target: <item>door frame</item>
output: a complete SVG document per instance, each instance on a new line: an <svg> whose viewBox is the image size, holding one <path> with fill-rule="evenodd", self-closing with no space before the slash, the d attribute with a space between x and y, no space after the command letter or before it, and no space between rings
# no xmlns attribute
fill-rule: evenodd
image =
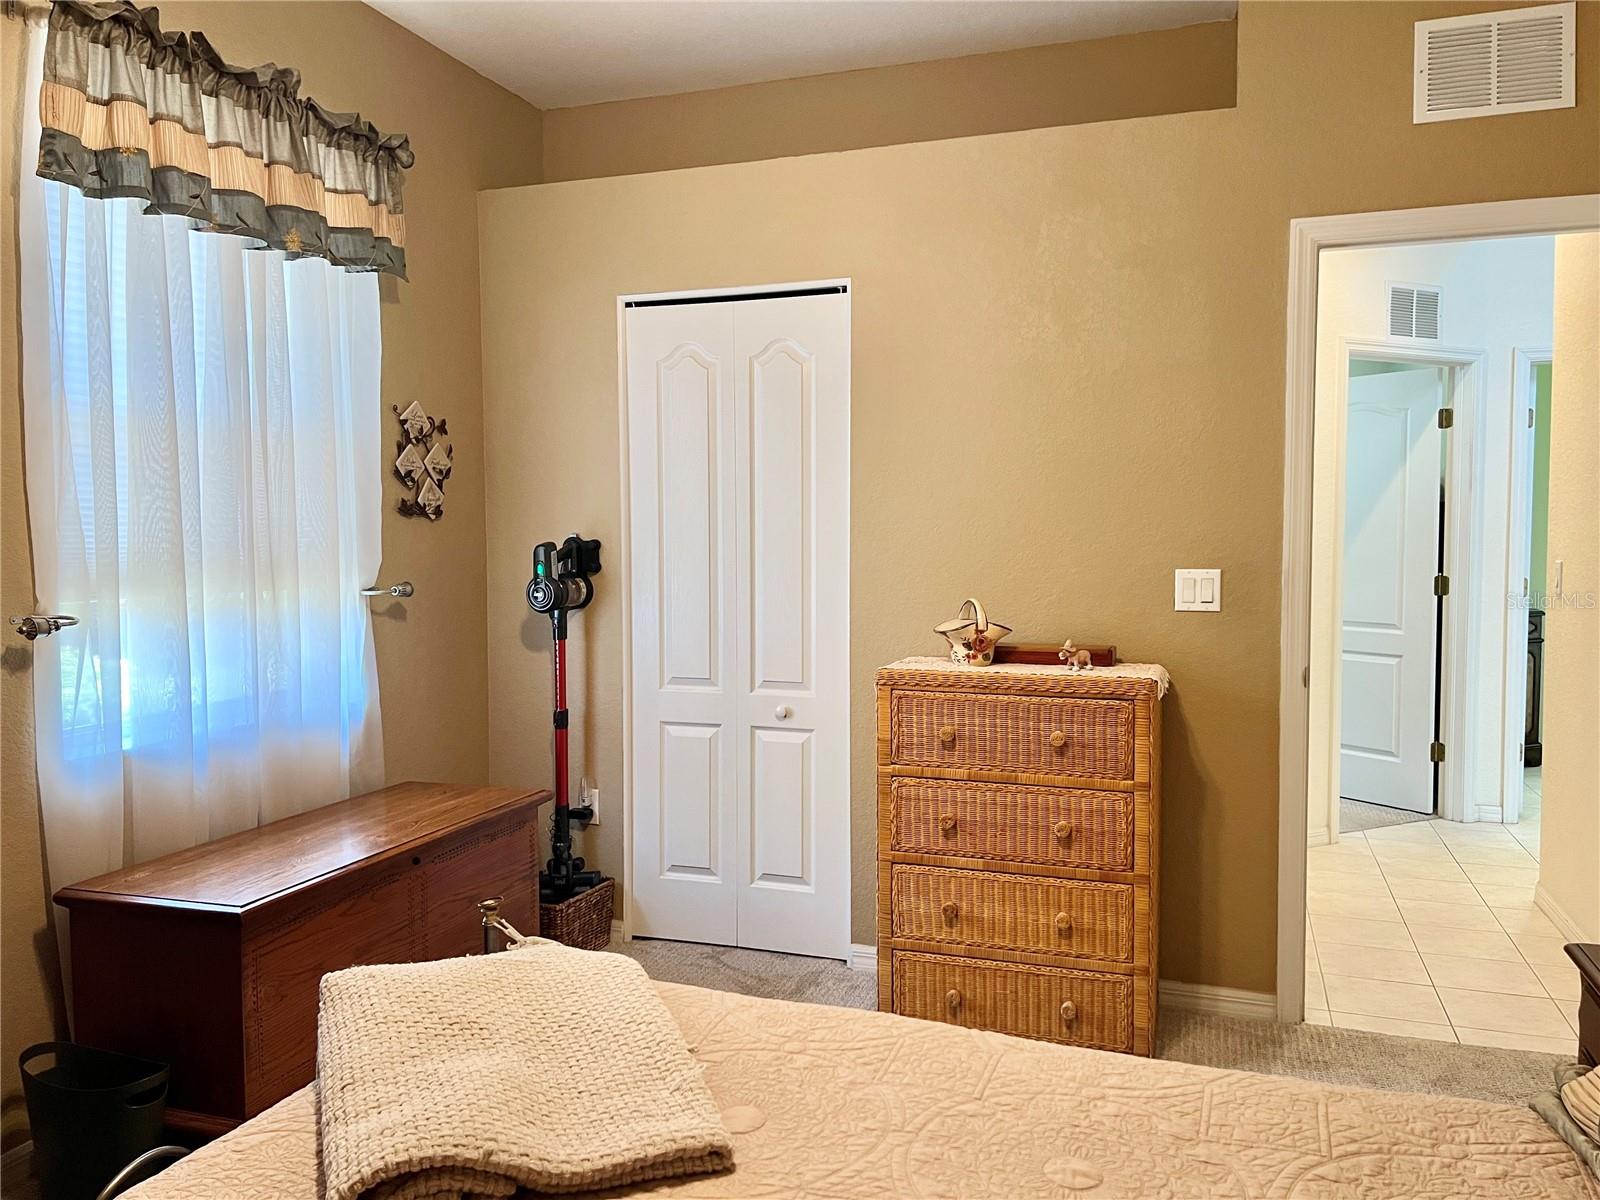
<svg viewBox="0 0 1600 1200"><path fill-rule="evenodd" d="M1508 824L1519 822L1522 808L1524 763L1519 749L1523 742L1525 720L1515 718L1518 708L1516 698L1525 705L1527 682L1527 621L1507 621L1506 637L1506 687L1502 702L1502 720L1506 734L1503 747L1502 820ZM1532 499L1532 470L1536 430L1518 423L1509 450L1511 457L1511 487L1507 551L1507 576L1514 577L1513 563L1526 563L1531 550ZM1523 409L1532 409L1535 403L1534 368L1553 362L1553 348L1548 346L1514 348L1513 355L1513 421ZM1523 598L1531 603L1532 595L1544 588L1544 582L1529 579Z"/></svg>
<svg viewBox="0 0 1600 1200"><path fill-rule="evenodd" d="M1584 232L1600 229L1600 194L1581 195L1303 218L1290 221L1285 358L1284 479L1280 633L1278 895L1276 994L1278 1020L1293 1023L1303 1021L1306 900L1308 721L1308 687L1310 664L1310 594L1311 516L1319 253L1325 248Z"/></svg>
<svg viewBox="0 0 1600 1200"><path fill-rule="evenodd" d="M630 432L628 378L627 311L636 302L670 302L701 303L752 298L772 293L839 287L845 303L853 342L853 280L849 277L801 281L623 294L616 296L620 507L618 530L618 560L621 577L622 657L622 810L623 902L619 933L622 941L632 940L634 898L633 877L634 767L632 750L633 740L633 598L631 574L631 540ZM853 922L853 893L852 834L846 831L844 862L847 919L840 959L851 961L850 929ZM853 386L846 398L845 421L853 433ZM847 806L853 827L853 768ZM849 530L847 521L845 556L849 562ZM845 728L850 729L847 688ZM848 465L845 475L848 487L850 475ZM851 513L848 495L845 512ZM854 762L847 744L845 752Z"/></svg>

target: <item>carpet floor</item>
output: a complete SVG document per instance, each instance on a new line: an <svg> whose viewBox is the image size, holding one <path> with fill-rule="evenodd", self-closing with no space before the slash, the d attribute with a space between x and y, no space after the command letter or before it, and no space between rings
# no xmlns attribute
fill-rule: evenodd
<svg viewBox="0 0 1600 1200"><path fill-rule="evenodd" d="M613 941L608 949L636 959L653 979L754 996L861 1009L877 1008L877 982L875 973L854 971L835 960L728 947L637 938L630 942Z"/></svg>
<svg viewBox="0 0 1600 1200"><path fill-rule="evenodd" d="M1485 1048L1307 1024L1296 1025L1167 1009L1160 1014L1157 1056L1168 1060L1386 1090L1460 1096L1517 1105L1550 1086L1554 1068L1568 1059L1542 1053ZM866 1009L877 1007L876 975L852 970L837 961L716 946L639 939L609 947L637 960L654 979L760 996Z"/></svg>
<svg viewBox="0 0 1600 1200"><path fill-rule="evenodd" d="M1350 833L1391 826L1432 820L1432 814L1419 813L1340 797L1340 833Z"/></svg>

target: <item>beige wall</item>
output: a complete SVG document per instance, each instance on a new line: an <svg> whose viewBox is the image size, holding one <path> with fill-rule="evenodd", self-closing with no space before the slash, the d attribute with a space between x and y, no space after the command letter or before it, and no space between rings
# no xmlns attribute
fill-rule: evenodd
<svg viewBox="0 0 1600 1200"><path fill-rule="evenodd" d="M1162 31L565 109L545 111L545 180L558 180L627 174L1224 107L1235 102L1235 23L1216 22Z"/></svg>
<svg viewBox="0 0 1600 1200"><path fill-rule="evenodd" d="M401 518L392 510L401 488L386 472L383 579L415 582L415 600L377 609L376 631L388 777L477 781L487 776L484 487L475 191L540 179L540 112L359 3L162 3L161 20L166 29L202 29L229 62L276 62L300 69L305 93L338 111L359 110L381 128L408 132L418 161L406 180L410 283L383 280L383 403L403 408L414 398L448 420L456 457L443 520L436 523ZM22 1117L14 1063L22 1046L60 1031L54 949L47 930L32 749L30 650L21 639L6 633L0 666L3 893L0 1077L4 1080L4 1132L9 1141L19 1135ZM0 29L6 110L0 119L6 187L4 309L0 317L0 465L3 469L0 617L31 610L32 582L22 483L13 209L22 38L18 21L3 20Z"/></svg>
<svg viewBox="0 0 1600 1200"><path fill-rule="evenodd" d="M937 650L930 628L973 593L1024 639L1115 640L1126 657L1163 661L1175 677L1165 728L1163 975L1265 992L1274 988L1283 365L1288 222L1298 216L1600 191L1600 71L1580 71L1577 109L1415 127L1411 120L1412 22L1442 12L1430 4L1242 4L1238 28L1238 108L500 191L481 198L488 459L490 706L492 772L503 780L542 778L548 772L546 637L521 598L533 540L577 528L606 540L610 556L576 661L589 687L587 766L609 798L605 824L587 836L590 858L620 874L621 698L616 298L618 294L848 276L854 279L851 624L854 939L874 940L872 668L906 653ZM1218 615L1171 612L1172 567L1222 566L1225 610ZM1579 11L1580 61L1600 60L1600 5Z"/></svg>
<svg viewBox="0 0 1600 1200"><path fill-rule="evenodd" d="M1548 552L1553 580L1555 560L1563 562L1563 598L1552 594L1546 602L1540 903L1555 912L1564 933L1590 942L1600 938L1600 711L1600 535L1600 289L1600 233L1559 237L1556 242L1554 339L1553 343Z"/></svg>

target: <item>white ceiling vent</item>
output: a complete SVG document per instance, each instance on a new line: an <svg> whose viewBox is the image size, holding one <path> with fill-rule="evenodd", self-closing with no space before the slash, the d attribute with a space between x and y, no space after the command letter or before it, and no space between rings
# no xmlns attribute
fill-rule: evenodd
<svg viewBox="0 0 1600 1200"><path fill-rule="evenodd" d="M1440 334L1440 292L1439 288L1405 284L1390 284L1388 296L1388 329L1390 337L1416 338L1438 341Z"/></svg>
<svg viewBox="0 0 1600 1200"><path fill-rule="evenodd" d="M1414 52L1414 124L1575 106L1575 2L1570 2L1416 22Z"/></svg>

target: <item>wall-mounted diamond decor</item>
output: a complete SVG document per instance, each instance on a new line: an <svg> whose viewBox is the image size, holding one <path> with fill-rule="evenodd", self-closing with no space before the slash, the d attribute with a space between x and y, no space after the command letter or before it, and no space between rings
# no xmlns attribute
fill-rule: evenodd
<svg viewBox="0 0 1600 1200"><path fill-rule="evenodd" d="M394 468L395 477L408 489L414 489L414 495L400 499L397 508L402 515L437 520L443 513L443 485L452 472L453 446L439 439L449 436L446 421L429 416L415 400L403 412L392 406L402 429Z"/></svg>

